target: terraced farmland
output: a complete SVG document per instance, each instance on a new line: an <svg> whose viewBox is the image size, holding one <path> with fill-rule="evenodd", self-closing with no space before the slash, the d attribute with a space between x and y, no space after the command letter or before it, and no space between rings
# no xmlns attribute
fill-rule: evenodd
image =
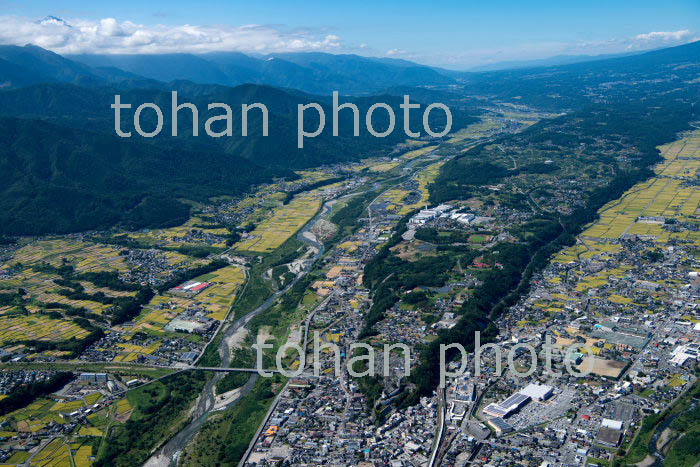
<svg viewBox="0 0 700 467"><path fill-rule="evenodd" d="M623 289L629 294L638 294L637 298L616 293L602 293L611 281L627 281L632 269L630 265L619 265L615 267L603 267L603 262L611 260L619 264L613 257L625 251L619 241L626 235L636 235L649 240L660 246L667 245L671 240L696 246L700 246L700 232L691 230L700 224L700 187L693 184L697 182L700 168L700 131L696 131L679 140L659 148L665 160L655 168L657 176L632 188L619 199L603 207L600 212L600 218L581 234L582 241L558 253L553 259L552 263L565 264L573 261L586 260L595 261L602 266L595 271L571 270L567 274L547 279L553 284L562 284L565 279L574 284L572 299L579 303L583 296L611 302L621 309L642 308L651 313L657 311L644 304L647 300L644 295L657 298L664 294L662 286L674 286L673 280L657 281L658 287L653 285L647 290L637 287ZM537 306L550 311L557 311L566 307L567 294L554 294ZM671 230L665 219L673 219L674 224L683 226Z"/></svg>
<svg viewBox="0 0 700 467"><path fill-rule="evenodd" d="M700 132L694 132L687 137L664 146L660 148L665 161L655 168L657 176L633 188L621 198L606 205L601 211L601 219L583 233L584 237L593 240L609 240L616 239L625 234L647 236L652 237L663 243L667 243L672 238L691 241L696 243L700 242L700 232L692 231L671 232L664 228L664 220L655 218L673 218L680 221L696 224L700 223L699 215L700 199L700 189L692 184L698 180L698 172L700 168Z"/></svg>
<svg viewBox="0 0 700 467"><path fill-rule="evenodd" d="M212 243L209 246L217 248L226 248L225 236L229 234L228 229L220 227L208 228L204 227L209 223L200 216L192 216L188 221L181 225L162 229L154 229L146 231L127 233L128 238L146 245L157 245L161 247L173 248L177 248L185 246L201 246L201 243L193 241L188 241L187 236L194 230L201 232L204 234L220 238L220 241ZM175 265L178 261L187 261L187 256L181 255L172 257Z"/></svg>
<svg viewBox="0 0 700 467"><path fill-rule="evenodd" d="M89 467L93 462L89 459L92 455L92 446L80 446L75 454L74 453L73 459L75 463L76 467Z"/></svg>
<svg viewBox="0 0 700 467"><path fill-rule="evenodd" d="M32 458L32 464L41 467L72 467L70 448L62 439L56 438L48 444L36 455Z"/></svg>
<svg viewBox="0 0 700 467"><path fill-rule="evenodd" d="M6 345L12 342L27 340L38 340L50 342L59 342L68 340L72 338L80 340L90 333L71 321L63 320L55 320L43 315L26 315L24 316L0 316L0 345Z"/></svg>
<svg viewBox="0 0 700 467"><path fill-rule="evenodd" d="M277 206L251 233L249 237L239 242L235 248L239 251L246 251L260 253L267 253L272 252L303 227L316 213L322 205L322 193L325 189L319 189L297 195L289 204Z"/></svg>
<svg viewBox="0 0 700 467"><path fill-rule="evenodd" d="M56 266L60 265L63 258L71 258L72 263L77 271L82 272L110 270L123 271L127 270L124 258L120 255L118 250L110 246L63 238L49 239L31 243L18 250L14 255L13 259L4 266L10 267L18 263L27 264L37 264L43 262Z"/></svg>

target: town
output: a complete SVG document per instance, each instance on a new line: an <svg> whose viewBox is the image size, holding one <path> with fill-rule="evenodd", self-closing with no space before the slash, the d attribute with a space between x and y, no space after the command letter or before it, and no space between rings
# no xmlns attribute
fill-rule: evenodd
<svg viewBox="0 0 700 467"><path fill-rule="evenodd" d="M97 446L131 420L145 420L148 401L173 379L204 395L197 416L181 417L175 409L168 423L191 437L168 439L151 457L176 456L186 465L210 465L218 450L213 441L241 422L246 410L254 412L248 438L237 440L244 465L314 465L334 458L334 465L609 465L616 456L664 456L662 440L652 454L637 447L644 435L643 418L679 407L676 419L693 409L699 342L700 263L692 250L700 239L690 217L699 201L685 175L696 168L700 138L693 133L661 150L665 157L654 178L601 211L601 217L533 274L530 287L493 319L498 334L482 328L461 335L480 336L460 343L438 340L462 326L465 307L477 296L529 261L518 249L546 242L554 215L570 215L580 204L581 192L603 185L595 176L587 183L572 184L567 175L580 169L576 157L556 159L552 149L540 150L534 162L522 131L542 116L530 109L492 108L488 117L440 145L421 141L400 148L391 157L306 171L303 180L262 186L246 197L206 206L184 225L168 229L86 234L42 239L4 249L3 282L22 281L23 291L4 306L29 311L15 314L5 330L3 392L12 393L20 385L38 389L36 402L4 415L5 463L70 458L87 466L97 458ZM432 200L447 166L476 150L473 171L483 156L506 167L500 177L476 185L467 199ZM37 320L57 320L40 345L28 339ZM439 382L425 394L414 377L439 372ZM261 300L246 294L249 287L269 290L271 299ZM77 349L60 344L73 336L86 343ZM438 362L428 357L433 342L440 349ZM65 370L31 370L51 363ZM248 408L258 400L268 400L269 407ZM70 369L79 369L77 379L70 381ZM492 144L495 135L508 136Z"/></svg>

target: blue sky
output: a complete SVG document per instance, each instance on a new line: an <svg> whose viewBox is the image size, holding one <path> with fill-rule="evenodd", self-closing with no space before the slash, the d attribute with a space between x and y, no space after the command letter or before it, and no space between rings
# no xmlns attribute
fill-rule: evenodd
<svg viewBox="0 0 700 467"><path fill-rule="evenodd" d="M180 0L122 1L36 0L0 0L0 42L45 41L38 44L59 52L140 53L175 51L201 52L228 49L263 53L292 50L317 50L414 59L419 62L458 68L505 60L539 58L561 54L589 54L612 53L674 45L696 39L700 34L700 0L651 1L577 0L543 1L539 0L385 1L255 1L219 0L196 2ZM65 20L68 25L43 22L37 30L36 21L52 14Z"/></svg>

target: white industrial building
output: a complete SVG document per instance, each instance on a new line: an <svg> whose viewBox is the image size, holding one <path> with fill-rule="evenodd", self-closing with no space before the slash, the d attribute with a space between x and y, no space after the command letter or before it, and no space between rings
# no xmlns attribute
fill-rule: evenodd
<svg viewBox="0 0 700 467"><path fill-rule="evenodd" d="M603 418L601 422L601 426L603 427L610 428L616 430L622 430L623 426L623 422L621 421L604 418Z"/></svg>
<svg viewBox="0 0 700 467"><path fill-rule="evenodd" d="M534 400L543 401L548 399L552 395L554 390L553 387L546 385L532 384L528 384L526 387L519 391L519 393L528 396Z"/></svg>
<svg viewBox="0 0 700 467"><path fill-rule="evenodd" d="M672 357L670 363L677 366L682 366L690 360L697 360L700 356L700 344L696 343L690 343L690 344L679 346L674 349L672 353Z"/></svg>

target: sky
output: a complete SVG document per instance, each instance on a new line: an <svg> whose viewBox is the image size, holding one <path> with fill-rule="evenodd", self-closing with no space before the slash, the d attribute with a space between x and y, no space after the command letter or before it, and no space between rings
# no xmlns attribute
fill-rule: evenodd
<svg viewBox="0 0 700 467"><path fill-rule="evenodd" d="M592 55L643 50L681 44L700 39L700 1L696 0L546 0L468 0L446 1L384 0L322 1L216 0L194 1L188 0L111 1L91 0L0 0L0 43L21 45L32 43L62 54L87 53L151 53L233 51L264 54L274 52L317 51L400 58L453 69L463 69L502 61L536 59L560 55Z"/></svg>

